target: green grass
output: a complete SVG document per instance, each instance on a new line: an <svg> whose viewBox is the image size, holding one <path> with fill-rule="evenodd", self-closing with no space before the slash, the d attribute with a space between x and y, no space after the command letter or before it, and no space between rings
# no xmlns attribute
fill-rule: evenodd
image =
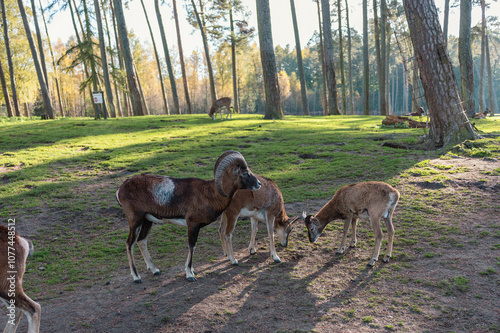
<svg viewBox="0 0 500 333"><path fill-rule="evenodd" d="M380 137L390 134L398 141L409 143L418 141L423 132L419 129L385 128L380 127L382 117L349 116L321 117L305 117L287 116L283 121L267 121L256 115L240 115L231 121L212 121L205 115L180 115L125 118L100 121L85 119L63 119L44 121L20 119L0 119L0 197L0 219L15 218L20 230L23 224L29 225L30 234L35 244L35 255L27 264L35 278L26 282L30 289L43 294L46 285L56 286L50 291L72 290L80 284L97 282L115 275L117 270L127 265L125 246L128 228L115 197L115 191L127 177L144 172L180 177L212 178L214 162L224 150L238 150L244 155L252 171L271 178L280 186L286 203L329 199L341 185L363 180L377 180L397 185L401 178L413 176L439 181L455 169L431 164L430 160L447 154L447 150L435 152L395 149L381 146ZM149 243L156 265L164 269L183 262L186 250L186 230L169 224L153 228ZM196 258L217 258L221 252L216 228L205 228L201 234ZM428 222L421 217L421 212L437 215L439 210L416 200L400 217L402 222L429 229ZM462 145L451 154L473 155L467 150L480 149L488 152L489 157L499 158L498 139L489 139L473 145ZM399 236L395 241L398 246L417 246L422 230ZM484 132L499 132L493 121L483 120L475 124ZM144 273L143 261L136 250L138 269ZM424 255L431 258L431 250Z"/></svg>

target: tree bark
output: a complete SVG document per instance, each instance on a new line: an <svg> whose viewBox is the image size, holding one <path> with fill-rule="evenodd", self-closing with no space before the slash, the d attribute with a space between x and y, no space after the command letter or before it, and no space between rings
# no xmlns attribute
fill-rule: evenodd
<svg viewBox="0 0 500 333"><path fill-rule="evenodd" d="M370 78L369 63L368 28L368 6L367 4L368 0L363 0L363 115L370 115L370 103L369 99L370 95Z"/></svg>
<svg viewBox="0 0 500 333"><path fill-rule="evenodd" d="M444 11L443 33L444 41L445 45L447 45L448 35L449 16L450 2L450 0L445 0Z"/></svg>
<svg viewBox="0 0 500 333"><path fill-rule="evenodd" d="M459 57L461 80L461 85L460 87L462 103L468 117L471 118L475 113L474 90L474 70L471 46L471 18L472 0L461 0L460 5L460 20L459 43Z"/></svg>
<svg viewBox="0 0 500 333"><path fill-rule="evenodd" d="M427 149L435 149L461 142L465 140L478 138L466 116L457 91L457 84L452 65L445 45L436 7L433 0L422 0L418 1L403 0L406 16L415 53L419 68L426 101L429 108L430 122L430 129L427 144Z"/></svg>
<svg viewBox="0 0 500 333"><path fill-rule="evenodd" d="M489 44L488 33L486 36L486 43L485 47L486 55L486 64L488 80L488 93L489 97L488 101L488 105L491 112L491 116L495 116L495 111L499 110L497 105L495 92L493 84L493 79L492 72L490 55L489 48Z"/></svg>
<svg viewBox="0 0 500 333"><path fill-rule="evenodd" d="M7 57L7 61L9 72L11 86L12 96L12 103L14 107L14 111L16 116L20 117L21 115L17 93L17 89L15 80L14 69L11 52L10 45L10 41L8 35L8 23L6 17L5 2L4 0L0 0L0 2L2 13L2 19L5 45Z"/></svg>
<svg viewBox="0 0 500 333"><path fill-rule="evenodd" d="M275 57L272 36L271 21L269 4L269 0L256 0L259 41L265 91L266 101L265 119L282 119L284 115L282 111L277 73Z"/></svg>
<svg viewBox="0 0 500 333"><path fill-rule="evenodd" d="M188 114L192 114L192 109L188 83L184 59L183 50L180 31L178 15L177 11L176 0L173 0L173 7L174 17L176 28L178 46L180 62L182 77L183 81L184 93L186 101L187 109Z"/></svg>
<svg viewBox="0 0 500 333"><path fill-rule="evenodd" d="M233 5L232 0L230 0L229 15L230 20L231 42L231 52L232 74L233 98L234 113L239 113L239 101L237 81L236 52L236 38L234 29L233 10Z"/></svg>
<svg viewBox="0 0 500 333"><path fill-rule="evenodd" d="M99 45L100 49L102 66L104 83L105 85L107 105L110 110L110 117L116 117L116 112L110 80L107 58L106 47L104 40L104 36L101 17L99 0L94 0L95 13L96 17L98 31Z"/></svg>
<svg viewBox="0 0 500 333"><path fill-rule="evenodd" d="M329 115L340 115L338 104L336 82L334 61L333 50L332 33L331 26L330 9L329 0L321 0L322 8L324 43L325 69L326 70L327 86L329 105Z"/></svg>
<svg viewBox="0 0 500 333"><path fill-rule="evenodd" d="M122 53L126 71L128 86L129 84L130 95L132 102L132 107L134 115L138 116L145 115L145 111L142 104L140 91L139 90L138 78L135 74L132 55L128 36L128 32L124 16L122 1L120 0L113 0L115 16L117 24L119 38L121 43Z"/></svg>
<svg viewBox="0 0 500 333"><path fill-rule="evenodd" d="M347 106L346 91L345 76L344 53L342 26L341 7L341 0L337 0L338 27L339 41L339 61L341 81L342 106L341 114L347 114Z"/></svg>
<svg viewBox="0 0 500 333"><path fill-rule="evenodd" d="M49 82L46 65L44 52L43 41L42 43L41 33L38 22L37 12L36 10L35 1L31 0L32 11L36 34L38 47L38 52L40 56L40 63L49 94L50 96L50 87Z"/></svg>
<svg viewBox="0 0 500 333"><path fill-rule="evenodd" d="M322 76L322 80L323 110L323 114L326 115L328 114L329 107L327 90L326 71L324 52L324 39L322 29L322 22L321 15L320 0L316 0L317 6L318 18L319 30L320 48L319 52L320 60L322 66L322 70L321 74Z"/></svg>
<svg viewBox="0 0 500 333"><path fill-rule="evenodd" d="M41 67L38 57L34 41L33 40L26 13L22 0L18 0L18 4L20 11L21 16L23 21L24 27L33 58L34 65L37 75L39 83L43 101L45 111L50 119L55 119L52 106L48 90L47 85L44 78Z"/></svg>
<svg viewBox="0 0 500 333"><path fill-rule="evenodd" d="M486 38L486 27L485 4L485 0L481 0L481 9L482 13L481 28L481 50L480 59L479 82L478 90L479 108L479 112L484 112L486 103L485 98L484 84L485 82L485 70L486 52L485 48Z"/></svg>
<svg viewBox="0 0 500 333"><path fill-rule="evenodd" d="M296 47L296 51L299 77L301 87L302 107L304 115L309 115L309 109L307 95L305 77L303 63L301 46L300 41L299 32L296 14L294 0L290 0L290 2L294 31Z"/></svg>

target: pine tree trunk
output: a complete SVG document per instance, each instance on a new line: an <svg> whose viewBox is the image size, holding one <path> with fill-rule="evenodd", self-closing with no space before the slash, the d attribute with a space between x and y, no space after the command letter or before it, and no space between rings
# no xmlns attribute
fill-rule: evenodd
<svg viewBox="0 0 500 333"><path fill-rule="evenodd" d="M331 26L330 9L329 0L322 0L323 35L324 33L324 46L325 66L327 82L327 86L329 105L329 115L340 115L338 104L336 82L333 49L332 33Z"/></svg>
<svg viewBox="0 0 500 333"><path fill-rule="evenodd" d="M141 3L146 20L148 27L153 46L154 53L158 71L158 76L160 81L160 85L162 93L162 98L164 106L164 111L166 115L170 115L168 104L163 77L162 70L156 44L151 26L147 12L143 0L141 0Z"/></svg>
<svg viewBox="0 0 500 333"><path fill-rule="evenodd" d="M368 0L363 0L363 115L370 115L370 80L369 57L368 32Z"/></svg>
<svg viewBox="0 0 500 333"><path fill-rule="evenodd" d="M266 105L265 115L264 119L282 119L284 115L282 111L276 65L273 43L272 36L271 21L269 4L269 0L256 0L257 17L261 59L265 91Z"/></svg>
<svg viewBox="0 0 500 333"><path fill-rule="evenodd" d="M100 49L102 66L104 83L105 85L107 105L110 110L110 117L116 117L116 113L110 79L107 59L106 46L104 40L104 34L102 24L102 19L101 17L99 0L94 0L95 12L98 30L99 45Z"/></svg>
<svg viewBox="0 0 500 333"><path fill-rule="evenodd" d="M40 7L46 35L52 62L53 70L54 70L56 87L58 102L61 115L61 117L64 117L64 107L63 107L61 91L59 81L59 76L58 71L56 65L55 58L53 53L53 49L51 43L48 29L45 17L44 10L42 5L41 0L39 0Z"/></svg>
<svg viewBox="0 0 500 333"><path fill-rule="evenodd" d="M495 92L493 84L493 79L492 72L490 55L489 48L489 44L488 33L486 36L485 50L486 52L486 64L488 80L488 94L489 96L488 101L488 105L491 112L491 116L494 116L496 111L498 111L498 107L497 105Z"/></svg>
<svg viewBox="0 0 500 333"><path fill-rule="evenodd" d="M420 72L422 83L430 117L430 127L427 145L427 149L435 149L461 142L467 139L474 139L478 137L468 120L460 101L457 89L457 84L452 65L445 45L436 7L433 0L403 0L411 37Z"/></svg>
<svg viewBox="0 0 500 333"><path fill-rule="evenodd" d="M126 71L128 86L129 84L130 95L132 103L132 107L134 115L139 116L146 114L142 104L141 95L139 88L138 79L135 74L132 55L129 42L127 29L123 11L122 0L113 0L115 16L117 24L119 38L122 50L122 53Z"/></svg>
<svg viewBox="0 0 500 333"><path fill-rule="evenodd" d="M34 65L37 75L39 83L43 101L45 111L50 119L55 119L52 106L48 90L47 85L44 78L41 67L38 57L34 41L33 40L26 13L22 0L18 0L18 4L23 22L26 34L31 51L33 59Z"/></svg>
<svg viewBox="0 0 500 333"><path fill-rule="evenodd" d="M352 79L353 81L352 70L352 51L351 36L351 32L349 18L349 13L348 0L345 0L346 12L346 20L348 35L348 70L349 92L349 114L354 115L354 111L353 90L353 84ZM347 111L346 109L346 113L347 115Z"/></svg>
<svg viewBox="0 0 500 333"><path fill-rule="evenodd" d="M347 102L346 95L345 72L344 58L343 37L342 28L341 5L341 0L337 0L338 27L339 41L339 61L341 81L342 106L341 114L347 114Z"/></svg>
<svg viewBox="0 0 500 333"><path fill-rule="evenodd" d="M328 114L329 107L327 90L326 71L324 52L324 39L323 35L320 4L320 0L316 0L318 16L319 30L320 47L319 54L320 60L322 67L322 73L321 71L322 79L323 110L323 114L326 115Z"/></svg>
<svg viewBox="0 0 500 333"><path fill-rule="evenodd" d="M294 31L295 38L297 59L299 78L301 87L302 107L304 115L309 115L309 109L307 95L305 79L301 47L297 20L295 8L294 0L290 0L290 1Z"/></svg>
<svg viewBox="0 0 500 333"><path fill-rule="evenodd" d="M460 20L459 43L459 58L461 78L461 84L460 89L463 106L469 118L473 116L475 112L474 91L474 74L473 61L471 47L471 18L472 0L461 0L460 5Z"/></svg>
<svg viewBox="0 0 500 333"><path fill-rule="evenodd" d="M177 10L176 4L176 0L173 0L173 7L174 17L176 28L178 46L180 62L181 70L183 81L184 93L186 101L187 109L187 114L192 114L192 109L190 96L188 83L185 64L184 60L182 43Z"/></svg>
<svg viewBox="0 0 500 333"><path fill-rule="evenodd" d="M380 60L380 67L377 68L380 73L379 78L379 87L380 109L381 115L388 115L387 97L386 84L387 69L388 65L386 61L387 61L387 51L386 36L387 14L387 6L385 0L381 0L381 19L377 29L379 30Z"/></svg>
<svg viewBox="0 0 500 333"><path fill-rule="evenodd" d="M201 34L204 48L207 65L207 69L209 77L210 87L210 92L212 101L212 105L217 100L217 96L215 86L215 82L209 49L209 47L204 24L197 9L196 5L193 0L190 1L193 7L197 21Z"/></svg>
<svg viewBox="0 0 500 333"><path fill-rule="evenodd" d="M7 61L9 72L12 94L12 103L14 107L14 112L17 117L21 116L18 97L17 94L17 89L15 80L14 69L10 47L10 41L8 35L8 23L6 17L5 3L4 0L0 0L0 4L2 13L2 19L4 36L4 40L6 51L7 57Z"/></svg>
<svg viewBox="0 0 500 333"><path fill-rule="evenodd" d="M50 96L50 87L49 82L46 65L44 51L43 43L42 41L41 34L38 22L37 12L36 10L35 1L31 0L32 11L36 34L38 47L38 52L40 56L40 62L42 69L42 70L49 94Z"/></svg>
<svg viewBox="0 0 500 333"><path fill-rule="evenodd" d="M486 52L485 48L486 38L486 28L485 5L485 0L481 0L482 19L481 23L481 50L480 59L479 82L478 90L479 108L479 112L484 112L486 103L485 98L484 84L485 82L485 70Z"/></svg>
<svg viewBox="0 0 500 333"><path fill-rule="evenodd" d="M233 97L233 104L235 113L239 113L239 104L238 87L237 82L236 49L236 41L234 29L233 10L232 0L230 0L231 2L229 10L230 25L231 37L231 53L232 75Z"/></svg>
<svg viewBox="0 0 500 333"><path fill-rule="evenodd" d="M5 73L4 73L2 64L0 58L0 81L2 88L3 95L5 102L7 110L7 116L9 117L13 117L14 115L12 111L12 108L9 94L5 77Z"/></svg>

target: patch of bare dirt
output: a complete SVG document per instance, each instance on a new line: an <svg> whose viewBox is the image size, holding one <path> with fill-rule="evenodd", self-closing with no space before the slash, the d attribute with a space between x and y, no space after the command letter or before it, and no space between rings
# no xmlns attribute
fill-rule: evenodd
<svg viewBox="0 0 500 333"><path fill-rule="evenodd" d="M302 224L293 231L288 249L277 249L283 263L274 265L268 253L268 241L264 226L260 226L256 255L250 256L244 245L235 248L240 265L234 267L222 254L213 261L202 261L203 253L196 252L194 260L198 281L191 283L185 280L182 261L157 277L147 272L141 257L136 257L143 284L132 283L125 255L122 264L112 277L91 286L82 286L76 290L40 300L42 307L42 332L307 332L498 332L500 328L500 253L499 244L500 217L499 176L487 173L500 167L499 161L462 158L447 160L436 160L431 163L464 167L463 172L450 174L448 180L428 182L420 177L403 178L398 188L403 196L395 212L395 255L388 264L378 261L373 269L366 266L373 244L369 223L361 220L358 235L358 246L341 255L334 254L341 240L340 221L332 223L335 227L325 230L318 244L310 244ZM329 198L319 201L287 204L290 215L317 211ZM467 291L451 287L448 294L442 281L450 281L459 276L467 280ZM241 221L236 229L249 236L249 224ZM100 212L118 220L116 208L109 208ZM24 320L18 331L26 331ZM423 207L414 202L425 200ZM217 222L206 228L218 228ZM154 259L158 253L150 248Z"/></svg>

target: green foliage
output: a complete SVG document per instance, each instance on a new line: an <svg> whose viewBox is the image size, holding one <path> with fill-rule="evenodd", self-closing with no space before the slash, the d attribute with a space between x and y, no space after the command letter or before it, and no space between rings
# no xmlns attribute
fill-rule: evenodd
<svg viewBox="0 0 500 333"><path fill-rule="evenodd" d="M443 280L438 283L438 286L444 290L444 294L447 295L454 295L458 292L464 292L468 291L470 287L468 279L464 278L463 276L459 275L460 276L453 277L447 280Z"/></svg>

